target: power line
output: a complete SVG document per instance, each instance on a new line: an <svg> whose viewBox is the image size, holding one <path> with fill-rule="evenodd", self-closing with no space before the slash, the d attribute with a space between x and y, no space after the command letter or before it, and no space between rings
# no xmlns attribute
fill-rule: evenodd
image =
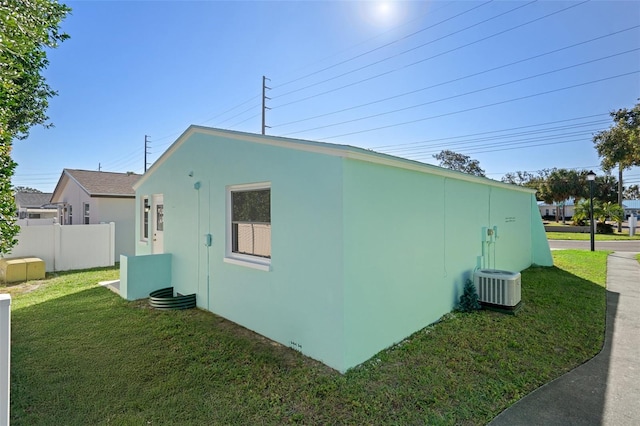
<svg viewBox="0 0 640 426"><path fill-rule="evenodd" d="M254 118L260 117L261 113L258 113L258 114L251 116L245 119L230 126L230 128L233 128L250 120Z"/></svg>
<svg viewBox="0 0 640 426"><path fill-rule="evenodd" d="M200 121L201 120L196 121L202 124L209 122L230 112L240 107L245 105L250 102L259 97L258 95L255 95L250 98L214 116L207 119ZM182 132L174 132L155 139L156 142L170 137L179 135ZM173 142L168 142L170 143L159 145L163 146L171 144Z"/></svg>
<svg viewBox="0 0 640 426"><path fill-rule="evenodd" d="M579 136L584 134L584 132L576 132L574 133L570 133L530 138L489 143L485 143L471 144L467 146L452 148L459 152L466 154L472 153L479 149L486 149L507 146L516 146L520 145L524 146L531 143L548 141L566 138L572 136ZM444 145L444 147L435 149L434 148L404 155L421 156L431 156L442 151L442 148L451 148ZM582 138L575 140L585 140L583 136Z"/></svg>
<svg viewBox="0 0 640 426"><path fill-rule="evenodd" d="M289 133L282 135L284 136L306 132L355 122L378 117L408 110L440 102L462 97L513 84L555 73L582 66L607 59L640 50L640 48L636 48L627 51L614 54L588 61L552 70L498 84L475 90L438 99L393 110L370 115L321 126L309 129Z"/></svg>
<svg viewBox="0 0 640 426"><path fill-rule="evenodd" d="M273 109L280 108L287 106L320 96L360 84L392 73L397 72L447 54L473 45L479 43L506 33L565 11L583 4L591 0L587 0L580 3L575 4L565 8L526 22L479 39L439 53L412 63L357 81L313 95L273 107Z"/></svg>
<svg viewBox="0 0 640 426"><path fill-rule="evenodd" d="M531 148L543 146L556 145L570 143L580 142L584 142L583 138L579 139L575 139L564 141L558 141L543 143L510 147L505 148L501 147L495 147L478 151L465 151L464 154L474 154L494 152ZM420 156L411 157L415 159L427 158L431 158L433 155L420 155ZM507 144L502 146L508 146Z"/></svg>
<svg viewBox="0 0 640 426"><path fill-rule="evenodd" d="M524 132L506 133L504 135L486 136L491 134L509 132L513 130L518 130L527 129L533 127L539 127L553 124L562 123L607 115L608 113L601 114L587 115L582 117L566 118L564 120L548 121L544 123L530 124L525 126L511 127L506 129L494 130L489 131L456 136L450 136L445 138L429 139L416 142L410 142L393 145L384 145L371 148L375 150L387 148L391 148L392 151L401 151L413 148L417 146L429 146L436 142L447 141L475 136L484 136L480 138L466 139L470 141L492 140L539 133L557 130L563 130L595 124L604 124L611 120L596 120L583 123L561 126L550 127L546 129L534 130L529 130Z"/></svg>
<svg viewBox="0 0 640 426"><path fill-rule="evenodd" d="M318 139L319 141L324 140L364 133L395 127L411 124L437 118L454 115L477 110L522 100L554 93L605 81L640 73L640 70L633 71L612 76L581 83L541 92L529 95L513 98L506 100L464 109L436 115L398 123L341 134Z"/></svg>
<svg viewBox="0 0 640 426"><path fill-rule="evenodd" d="M14 176L38 176L60 176L60 173L16 173Z"/></svg>
<svg viewBox="0 0 640 426"><path fill-rule="evenodd" d="M111 159L111 162L107 161L107 165L121 162L122 161L130 158L133 156L138 156L141 154L141 150L138 148L134 149L134 150L124 154L121 154ZM103 161L103 169L105 163Z"/></svg>
<svg viewBox="0 0 640 426"><path fill-rule="evenodd" d="M252 97L245 101L237 105L210 118L200 122L202 123L206 123L212 121L217 118L222 116L240 107L245 105L250 102L254 100L258 96L252 96Z"/></svg>
<svg viewBox="0 0 640 426"><path fill-rule="evenodd" d="M588 135L592 134L593 129L587 131L562 133L551 135L545 135L515 139L508 138L510 139L507 141L491 141L488 143L485 141L481 141L473 142L463 141L421 148L416 148L414 152L398 153L396 155L429 155L438 153L444 148L449 149L453 149L467 153L471 150L488 148L500 146L505 146L517 144L521 144L565 138L571 136Z"/></svg>
<svg viewBox="0 0 640 426"><path fill-rule="evenodd" d="M457 82L508 67L526 62L546 56L609 37L634 29L640 28L640 25L631 27L584 41L553 50L516 61L481 71L429 86L396 95L347 108L292 121L273 126L274 128L287 126L293 124L310 120L324 117L364 107L387 101L410 95L423 91L434 88Z"/></svg>
<svg viewBox="0 0 640 426"><path fill-rule="evenodd" d="M543 169L536 169L538 170L513 171L503 172L499 172L485 173L488 175L505 175L509 173L523 172L524 173L534 173L543 171ZM569 167L565 167L563 168L569 170L590 169L599 169L599 168L598 164L594 166L583 166Z"/></svg>
<svg viewBox="0 0 640 426"><path fill-rule="evenodd" d="M219 126L224 123L242 115L256 108L261 106L261 102L257 104L255 104L239 113L236 114L218 123L217 126Z"/></svg>
<svg viewBox="0 0 640 426"><path fill-rule="evenodd" d="M507 135L498 139L493 139L485 140L481 139L473 140L473 139L437 145L433 145L422 147L417 147L409 152L399 153L396 151L390 150L382 151L396 155L423 155L436 153L440 152L443 148L459 150L468 150L498 146L502 145L519 144L534 142L544 141L572 136L585 135L591 135L594 129L586 130L572 132L558 133L547 135L523 135L523 137L515 140L513 136ZM499 141L499 139L508 139L505 141Z"/></svg>
<svg viewBox="0 0 640 426"><path fill-rule="evenodd" d="M334 67L346 62L348 62L366 54L387 46L385 45L339 63L318 71L316 71L308 75L300 77L277 86L275 88L279 88L294 82ZM207 123L232 111L250 102L255 99L261 96L256 95L212 117L200 122L201 123ZM217 127L251 110L260 105L254 105L231 117L229 117L221 122L217 123ZM156 142L178 134L181 132L175 132L155 139ZM233 125L231 127L241 124L254 117L252 116L247 119ZM481 5L468 10L469 11L476 9L482 5L490 3L495 0L491 0ZM410 36L426 30L424 29L409 35ZM161 146L171 145L171 141L169 143L158 145ZM390 30L382 33L383 34L392 30ZM403 39L408 37L406 35ZM412 22L416 19L409 21ZM466 13L464 12L458 15ZM436 10L443 9L441 8Z"/></svg>
<svg viewBox="0 0 640 426"><path fill-rule="evenodd" d="M111 171L114 171L126 165L130 164L134 161L139 161L141 153L140 150L136 150L136 151L129 155L117 161L112 162L107 164L108 167L102 167Z"/></svg>
<svg viewBox="0 0 640 426"><path fill-rule="evenodd" d="M322 72L364 56L368 54L407 39L413 36L463 15L493 2L495 0L490 0L458 14L438 22L432 25L383 45L338 63L276 87L278 88L290 83ZM465 30L472 27L469 27L424 44L380 60L366 66L341 74L337 76L296 89L274 97L274 99L286 96L332 80L352 73L368 67L385 61L412 51L441 39ZM487 21L535 2L536 0L516 8L497 16L487 19ZM472 26L473 27L486 21L481 22Z"/></svg>

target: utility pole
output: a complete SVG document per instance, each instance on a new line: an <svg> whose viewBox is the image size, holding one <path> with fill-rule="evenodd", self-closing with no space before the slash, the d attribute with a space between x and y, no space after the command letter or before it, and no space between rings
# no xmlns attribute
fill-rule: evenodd
<svg viewBox="0 0 640 426"><path fill-rule="evenodd" d="M98 170L99 171L101 171L101 163L99 163Z"/></svg>
<svg viewBox="0 0 640 426"><path fill-rule="evenodd" d="M271 88L266 86L266 81L271 79L269 79L264 76L262 78L262 135L265 135L265 132L266 128L270 128L270 126L266 126L265 122L266 120L266 110L267 110L272 108L267 107L266 104L266 100L270 100L270 98L266 96L266 90L271 90Z"/></svg>
<svg viewBox="0 0 640 426"><path fill-rule="evenodd" d="M144 139L144 172L146 173L148 165L147 157L149 153L149 149L148 151L149 145L149 136L145 134Z"/></svg>

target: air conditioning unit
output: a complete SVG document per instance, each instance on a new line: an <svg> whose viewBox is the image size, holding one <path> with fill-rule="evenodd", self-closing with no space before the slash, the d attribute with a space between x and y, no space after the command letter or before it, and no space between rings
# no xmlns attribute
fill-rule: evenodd
<svg viewBox="0 0 640 426"><path fill-rule="evenodd" d="M511 308L519 304L521 300L521 274L518 272L513 272L501 270L487 269L481 269L474 272L474 281L478 294L480 302L485 304L501 306Z"/></svg>

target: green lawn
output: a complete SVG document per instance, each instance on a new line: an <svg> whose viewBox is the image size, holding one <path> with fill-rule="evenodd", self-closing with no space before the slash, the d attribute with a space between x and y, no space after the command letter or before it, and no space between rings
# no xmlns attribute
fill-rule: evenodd
<svg viewBox="0 0 640 426"><path fill-rule="evenodd" d="M114 424L118 425L213 424L484 424L524 395L587 360L601 349L604 334L606 252L566 251L553 252L558 268L533 267L523 272L522 289L524 307L516 317L485 311L469 314L453 313L343 375L290 349L274 343L210 313L199 310L160 312L149 309L144 302L127 302L94 283L117 277L117 269L70 273L43 281L0 289L12 292L12 350L11 425L60 425Z"/></svg>
<svg viewBox="0 0 640 426"><path fill-rule="evenodd" d="M554 232L546 232L546 235L549 240L590 240L590 233L576 233ZM638 233L632 237L629 236L628 232L624 233L604 234L595 234L595 241L610 241L614 240L618 241L633 240L640 240L640 229Z"/></svg>

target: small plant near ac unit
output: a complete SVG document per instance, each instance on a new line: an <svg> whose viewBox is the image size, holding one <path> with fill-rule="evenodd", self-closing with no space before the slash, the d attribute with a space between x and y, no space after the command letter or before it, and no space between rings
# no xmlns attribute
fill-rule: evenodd
<svg viewBox="0 0 640 426"><path fill-rule="evenodd" d="M470 312L481 309L481 306L478 300L478 295L476 287L471 279L467 279L465 283L463 293L460 297L460 301L456 309L463 312Z"/></svg>

